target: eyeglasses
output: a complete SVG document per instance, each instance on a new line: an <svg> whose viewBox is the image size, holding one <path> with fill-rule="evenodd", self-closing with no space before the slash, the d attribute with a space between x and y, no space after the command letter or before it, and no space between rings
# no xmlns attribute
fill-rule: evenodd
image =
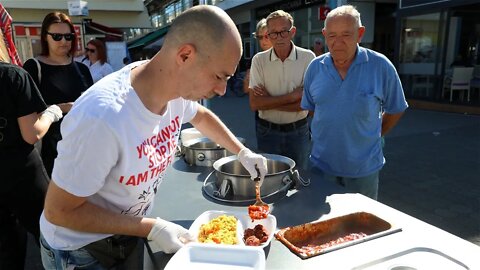
<svg viewBox="0 0 480 270"><path fill-rule="evenodd" d="M289 30L285 30L278 32L272 32L267 34L269 38L274 39L275 39L279 36L281 36L283 38L288 37L286 36L290 33L293 28L293 25Z"/></svg>
<svg viewBox="0 0 480 270"><path fill-rule="evenodd" d="M85 49L86 53L91 52L91 53L95 53L97 51L94 49L87 48Z"/></svg>
<svg viewBox="0 0 480 270"><path fill-rule="evenodd" d="M74 39L75 35L72 33L60 34L62 33L53 33L47 32L47 34L51 36L54 41L61 41L63 37L67 41L72 41Z"/></svg>

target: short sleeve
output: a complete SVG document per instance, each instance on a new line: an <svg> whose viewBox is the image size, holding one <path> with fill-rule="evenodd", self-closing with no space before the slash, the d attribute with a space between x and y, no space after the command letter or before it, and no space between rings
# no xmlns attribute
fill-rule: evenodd
<svg viewBox="0 0 480 270"><path fill-rule="evenodd" d="M405 111L408 107L404 94L403 88L399 77L394 66L390 61L386 60L387 76L387 82L384 88L384 100L382 105L384 109L385 113L396 114Z"/></svg>
<svg viewBox="0 0 480 270"><path fill-rule="evenodd" d="M17 117L21 117L35 112L39 113L45 110L47 107L35 83L30 75L26 71L19 69L17 74L15 78L12 78L12 88L11 90L16 92L14 96L17 96L16 103Z"/></svg>
<svg viewBox="0 0 480 270"><path fill-rule="evenodd" d="M57 147L58 153L54 166L52 174L52 180L60 187L70 193L80 197L86 197L94 194L102 188L109 173L116 163L119 155L119 145L118 140L109 126L97 117L86 115L77 115L71 112L65 118L62 124L61 129L63 139L59 142Z"/></svg>
<svg viewBox="0 0 480 270"><path fill-rule="evenodd" d="M261 60L259 57L260 54L257 54L253 57L250 72L249 88L253 88L253 87L258 85L261 84L263 85L264 83L261 79L262 70L261 65Z"/></svg>
<svg viewBox="0 0 480 270"><path fill-rule="evenodd" d="M315 74L315 70L316 62L317 60L311 62L310 63L307 68L304 77L304 89L302 98L301 103L301 108L306 110L310 110L312 111L315 109L312 97L310 93L311 89L311 85Z"/></svg>
<svg viewBox="0 0 480 270"><path fill-rule="evenodd" d="M186 100L184 100L184 112L183 123L185 123L189 122L193 119L197 112L199 104L197 102Z"/></svg>

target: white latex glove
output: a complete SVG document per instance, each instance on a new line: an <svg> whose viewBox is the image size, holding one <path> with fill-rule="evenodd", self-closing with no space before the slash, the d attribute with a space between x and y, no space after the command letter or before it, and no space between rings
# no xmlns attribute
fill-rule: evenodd
<svg viewBox="0 0 480 270"><path fill-rule="evenodd" d="M59 106L55 105L50 105L46 110L41 113L41 115L46 117L53 123L59 121L63 116L63 114Z"/></svg>
<svg viewBox="0 0 480 270"><path fill-rule="evenodd" d="M251 175L251 179L253 180L259 176L255 167L257 167L260 173L259 178L260 176L260 187L263 183L264 178L267 173L267 162L266 158L261 155L254 153L249 149L247 148L243 148L238 154L238 159L244 167L250 174Z"/></svg>
<svg viewBox="0 0 480 270"><path fill-rule="evenodd" d="M153 252L162 251L169 254L177 251L187 243L193 241L194 241L194 236L190 234L188 230L179 225L162 219L157 216L156 221L149 234L147 238L150 242L149 244Z"/></svg>

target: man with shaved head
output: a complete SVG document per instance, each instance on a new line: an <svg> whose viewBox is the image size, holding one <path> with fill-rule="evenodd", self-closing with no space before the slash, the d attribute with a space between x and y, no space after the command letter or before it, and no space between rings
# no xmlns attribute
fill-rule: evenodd
<svg viewBox="0 0 480 270"><path fill-rule="evenodd" d="M189 122L204 135L223 146L231 152L238 154L238 159L253 177L257 177L257 166L262 181L266 173L266 159L243 146L214 113L197 103L198 100L224 94L227 82L235 71L242 52L241 38L234 23L223 10L213 6L202 5L189 9L174 20L161 50L149 61L135 62L110 75L87 90L76 102L61 126L62 138L58 146L58 153L40 222L43 266L47 269L108 269L122 264L135 248L139 238L147 238L155 251L175 252L187 242L193 240L187 229L163 219L144 217L151 212L154 197L165 175L166 169L173 161L182 123Z"/></svg>

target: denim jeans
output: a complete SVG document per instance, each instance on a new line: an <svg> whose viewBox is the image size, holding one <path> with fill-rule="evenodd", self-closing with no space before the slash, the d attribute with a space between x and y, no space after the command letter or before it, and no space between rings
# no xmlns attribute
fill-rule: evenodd
<svg viewBox="0 0 480 270"><path fill-rule="evenodd" d="M263 126L257 120L256 125L257 148L260 152L282 155L292 159L296 162L297 168L306 169L311 146L310 134L308 124L299 127L294 130L286 132L276 130Z"/></svg>
<svg viewBox="0 0 480 270"><path fill-rule="evenodd" d="M105 270L95 258L86 250L82 248L75 250L68 251L66 250L58 250L51 248L43 237L42 235L40 238L41 253L41 257L43 266L46 270L68 270L79 269L94 270Z"/></svg>
<svg viewBox="0 0 480 270"><path fill-rule="evenodd" d="M377 200L378 196L379 171L367 176L355 178L338 176L328 174L322 171L315 167L311 164L309 164L309 168L312 178L318 178L333 182L346 188L350 192L354 192L362 194L375 200Z"/></svg>

